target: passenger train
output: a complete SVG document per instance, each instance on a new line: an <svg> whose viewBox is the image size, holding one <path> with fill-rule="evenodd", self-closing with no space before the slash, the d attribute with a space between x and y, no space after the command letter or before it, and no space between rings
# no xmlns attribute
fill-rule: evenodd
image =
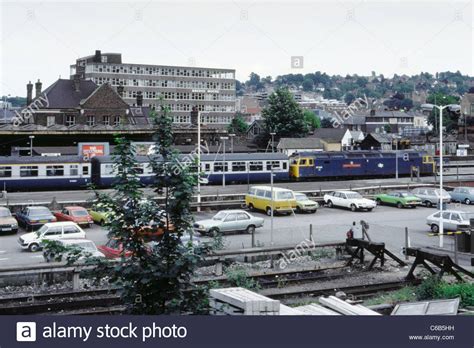
<svg viewBox="0 0 474 348"><path fill-rule="evenodd" d="M289 157L281 153L233 153L225 155L225 164L223 154L201 154L201 175L208 184L220 184L225 176L226 183L246 183L269 182L272 171L276 182L349 178L370 178L394 176L397 167L395 153L376 151L345 151L341 152L308 152L296 153ZM104 188L112 186L116 175L112 156L93 157L90 161L80 156L60 156L56 157L0 157L0 190L12 191L42 189L65 189L84 188L91 183L98 187ZM435 173L436 164L433 157L419 152L409 151L398 157L398 171L400 176L409 175L415 167L421 176ZM153 178L148 156L136 156L138 175L144 185L152 184ZM181 163L189 163L190 155L181 155Z"/></svg>

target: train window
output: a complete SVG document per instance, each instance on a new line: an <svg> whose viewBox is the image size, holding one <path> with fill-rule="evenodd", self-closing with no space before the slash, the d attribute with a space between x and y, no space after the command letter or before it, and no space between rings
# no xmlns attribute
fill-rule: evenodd
<svg viewBox="0 0 474 348"><path fill-rule="evenodd" d="M80 166L76 165L70 165L70 176L77 176L79 175L79 171L78 167Z"/></svg>
<svg viewBox="0 0 474 348"><path fill-rule="evenodd" d="M280 169L280 161L267 161L267 166L266 164L267 170L267 171L271 170L273 166L273 169Z"/></svg>
<svg viewBox="0 0 474 348"><path fill-rule="evenodd" d="M0 177L11 177L12 175L12 167L10 166L1 166L0 169Z"/></svg>
<svg viewBox="0 0 474 348"><path fill-rule="evenodd" d="M300 159L299 165L304 165L302 166L306 165L306 159Z"/></svg>
<svg viewBox="0 0 474 348"><path fill-rule="evenodd" d="M309 165L312 166L314 165L314 160L313 159L309 159L308 162Z"/></svg>
<svg viewBox="0 0 474 348"><path fill-rule="evenodd" d="M238 172L245 171L246 169L246 162L232 162L232 171L234 172Z"/></svg>
<svg viewBox="0 0 474 348"><path fill-rule="evenodd" d="M287 162L283 162L283 170L286 170L287 168Z"/></svg>
<svg viewBox="0 0 474 348"><path fill-rule="evenodd" d="M135 171L135 173L141 175L139 174L144 174L144 169L142 165L138 165L134 167Z"/></svg>
<svg viewBox="0 0 474 348"><path fill-rule="evenodd" d="M204 171L209 172L211 169L211 164L209 163L205 163L203 164L204 166Z"/></svg>
<svg viewBox="0 0 474 348"><path fill-rule="evenodd" d="M85 164L82 168L83 170L83 174L84 176L88 176L89 174L89 167L86 165Z"/></svg>
<svg viewBox="0 0 474 348"><path fill-rule="evenodd" d="M214 172L221 172L223 171L224 163L222 162L215 162L214 165ZM225 163L225 172L229 171L228 170L228 165L229 164Z"/></svg>
<svg viewBox="0 0 474 348"><path fill-rule="evenodd" d="M114 165L112 164L105 164L104 167L104 175L108 175L113 174L114 170Z"/></svg>
<svg viewBox="0 0 474 348"><path fill-rule="evenodd" d="M33 177L38 176L38 166L20 166L20 177Z"/></svg>
<svg viewBox="0 0 474 348"><path fill-rule="evenodd" d="M64 176L64 166L60 165L52 165L50 166L46 166L46 175L49 176Z"/></svg>
<svg viewBox="0 0 474 348"><path fill-rule="evenodd" d="M249 162L249 171L263 171L263 162Z"/></svg>

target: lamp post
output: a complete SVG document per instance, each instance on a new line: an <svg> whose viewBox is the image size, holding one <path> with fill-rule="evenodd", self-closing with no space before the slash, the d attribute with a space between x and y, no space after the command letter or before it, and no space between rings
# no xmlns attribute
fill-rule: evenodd
<svg viewBox="0 0 474 348"><path fill-rule="evenodd" d="M30 157L33 157L33 140L35 137L34 135L30 135L29 137L30 141Z"/></svg>
<svg viewBox="0 0 474 348"><path fill-rule="evenodd" d="M394 136L395 144L395 154L396 164L395 162L396 178L398 181L399 177L399 163L398 142L400 138L401 137L396 136L395 138Z"/></svg>
<svg viewBox="0 0 474 348"><path fill-rule="evenodd" d="M271 246L275 245L274 244L273 238L274 222L274 195L273 174L273 163L271 166L271 178L270 182L271 186L271 203L272 201L271 208L271 226L270 236ZM273 256L272 258L272 264L273 262Z"/></svg>
<svg viewBox="0 0 474 348"><path fill-rule="evenodd" d="M220 138L223 142L223 180L222 182L224 188L225 186L225 177L226 167L225 150L225 141L228 140L228 137L220 137Z"/></svg>
<svg viewBox="0 0 474 348"><path fill-rule="evenodd" d="M3 102L4 118L4 122L6 125L7 121L6 113L7 107L7 101L8 99L6 98L10 97L10 94L7 94L9 95L3 97Z"/></svg>
<svg viewBox="0 0 474 348"><path fill-rule="evenodd" d="M229 135L231 142L231 153L234 153L234 145L233 138L237 135L233 133L232 133L230 134Z"/></svg>
<svg viewBox="0 0 474 348"><path fill-rule="evenodd" d="M443 110L448 107L448 105L442 106L438 106L433 106L439 110L439 159L440 163L439 166L440 170L439 193L440 220L439 223L439 247L443 249L444 241L443 235L444 231L443 208L443 126L442 128L443 122Z"/></svg>
<svg viewBox="0 0 474 348"><path fill-rule="evenodd" d="M277 134L274 132L272 132L270 133L271 137L271 141L272 153L274 152L274 136Z"/></svg>
<svg viewBox="0 0 474 348"><path fill-rule="evenodd" d="M201 212L201 192L200 181L201 161L201 113L202 112L198 111L197 124L198 131L197 137L198 135L197 143L198 141L197 148L197 172L198 177L197 184L197 212Z"/></svg>

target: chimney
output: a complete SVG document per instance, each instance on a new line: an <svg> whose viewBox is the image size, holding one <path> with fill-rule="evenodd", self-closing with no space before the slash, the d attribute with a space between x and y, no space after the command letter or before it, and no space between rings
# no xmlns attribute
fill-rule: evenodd
<svg viewBox="0 0 474 348"><path fill-rule="evenodd" d="M123 98L124 87L121 83L118 87L117 85L117 92L120 96L121 97Z"/></svg>
<svg viewBox="0 0 474 348"><path fill-rule="evenodd" d="M27 85L27 91L26 106L29 106L31 104L32 100L32 95L33 85L30 80L29 83Z"/></svg>
<svg viewBox="0 0 474 348"><path fill-rule="evenodd" d="M191 113L191 124L197 126L198 124L198 120L199 112L197 106L193 106Z"/></svg>
<svg viewBox="0 0 474 348"><path fill-rule="evenodd" d="M38 80L35 84L35 98L36 98L40 97L42 90L42 84L39 79Z"/></svg>
<svg viewBox="0 0 474 348"><path fill-rule="evenodd" d="M74 87L75 92L80 92L80 74L75 74L74 77L73 81Z"/></svg>
<svg viewBox="0 0 474 348"><path fill-rule="evenodd" d="M143 103L143 96L141 91L138 91L136 97L136 102L137 106L141 107Z"/></svg>
<svg viewBox="0 0 474 348"><path fill-rule="evenodd" d="M97 50L95 51L94 62L98 63L101 62L101 51L99 50Z"/></svg>

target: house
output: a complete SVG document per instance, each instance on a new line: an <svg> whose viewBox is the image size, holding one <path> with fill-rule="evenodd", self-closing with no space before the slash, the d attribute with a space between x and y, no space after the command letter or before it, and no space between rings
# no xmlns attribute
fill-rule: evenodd
<svg viewBox="0 0 474 348"><path fill-rule="evenodd" d="M315 151L324 151L324 146L321 141L321 140L317 138L308 137L306 138L281 138L277 146L277 151L281 152L289 156L296 152Z"/></svg>
<svg viewBox="0 0 474 348"><path fill-rule="evenodd" d="M236 103L236 107L237 111L241 113L245 120L247 122L251 124L253 121L261 118L262 107L261 107L259 99L253 96L243 96L237 98Z"/></svg>
<svg viewBox="0 0 474 348"><path fill-rule="evenodd" d="M344 127L350 130L355 131L359 131L366 132L366 116L364 115L349 115L348 117L344 118L342 123Z"/></svg>
<svg viewBox="0 0 474 348"><path fill-rule="evenodd" d="M393 149L394 140L394 136L392 134L378 133L373 132L367 135L364 140L361 141L360 146L361 150L376 150L389 151Z"/></svg>
<svg viewBox="0 0 474 348"><path fill-rule="evenodd" d="M414 121L415 113L411 112L396 111L384 110L375 110L371 109L368 115L364 114L361 115L357 114L354 116L365 116L365 129L360 129L368 133L374 132L381 133L387 131L387 127L391 133L401 133L405 127L414 127Z"/></svg>
<svg viewBox="0 0 474 348"><path fill-rule="evenodd" d="M415 136L408 138L404 139L409 145L410 149L418 151L424 152L429 155L439 155L439 137ZM443 140L443 155L456 155L458 142L455 135L444 135Z"/></svg>
<svg viewBox="0 0 474 348"><path fill-rule="evenodd" d="M250 125L247 130L247 139L252 140L257 136L261 134L264 134L265 132L264 120L260 120L254 120Z"/></svg>
<svg viewBox="0 0 474 348"><path fill-rule="evenodd" d="M310 137L315 138L320 140L324 148L324 151L341 151L343 147L342 141L345 134L347 130L341 127L335 128L322 128L316 129Z"/></svg>
<svg viewBox="0 0 474 348"><path fill-rule="evenodd" d="M341 141L343 151L344 150L353 150L358 148L360 143L364 138L364 135L362 131L354 131L347 129L345 132Z"/></svg>

